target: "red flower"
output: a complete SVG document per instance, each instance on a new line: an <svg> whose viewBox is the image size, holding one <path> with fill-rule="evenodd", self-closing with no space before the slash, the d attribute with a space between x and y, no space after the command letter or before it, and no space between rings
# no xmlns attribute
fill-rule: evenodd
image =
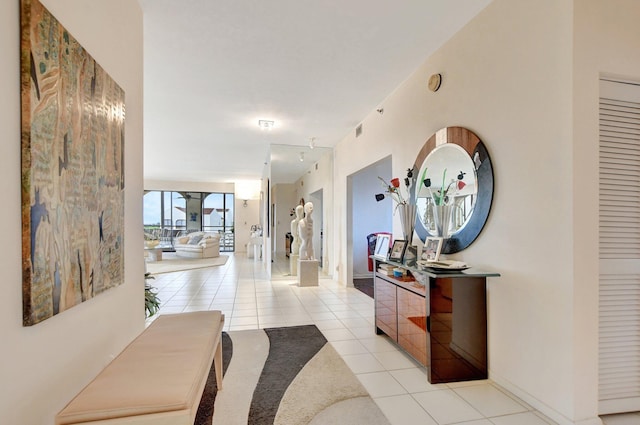
<svg viewBox="0 0 640 425"><path fill-rule="evenodd" d="M394 188L399 188L400 184L399 178L393 178L395 179L391 179L390 182Z"/></svg>

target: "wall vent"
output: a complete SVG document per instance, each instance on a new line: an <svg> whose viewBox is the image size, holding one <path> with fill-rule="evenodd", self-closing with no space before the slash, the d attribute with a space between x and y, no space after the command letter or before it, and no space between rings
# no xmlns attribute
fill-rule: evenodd
<svg viewBox="0 0 640 425"><path fill-rule="evenodd" d="M359 124L356 128L355 133L356 137L359 137L362 133L362 124Z"/></svg>

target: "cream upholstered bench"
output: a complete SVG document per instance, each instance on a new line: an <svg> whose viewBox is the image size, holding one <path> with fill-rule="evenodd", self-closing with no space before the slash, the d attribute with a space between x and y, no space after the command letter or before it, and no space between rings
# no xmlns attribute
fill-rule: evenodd
<svg viewBox="0 0 640 425"><path fill-rule="evenodd" d="M55 425L79 424L108 425L122 424L193 425L213 359L218 389L222 389L222 352L221 335L225 316L219 311L200 311L170 315L161 315L135 339L82 390L69 404L56 415Z"/></svg>

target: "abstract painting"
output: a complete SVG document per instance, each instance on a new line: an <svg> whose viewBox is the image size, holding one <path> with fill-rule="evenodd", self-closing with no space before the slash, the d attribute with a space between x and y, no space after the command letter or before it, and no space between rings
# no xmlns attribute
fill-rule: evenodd
<svg viewBox="0 0 640 425"><path fill-rule="evenodd" d="M124 278L124 121L125 107L124 92L93 58L38 0L21 0L21 114L22 218L23 322L25 326L33 325L64 311L122 283Z"/></svg>

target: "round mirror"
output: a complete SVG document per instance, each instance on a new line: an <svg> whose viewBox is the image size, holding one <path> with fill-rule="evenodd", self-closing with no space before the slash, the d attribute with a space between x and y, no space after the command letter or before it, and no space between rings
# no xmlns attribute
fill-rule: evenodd
<svg viewBox="0 0 640 425"><path fill-rule="evenodd" d="M453 253L458 252L470 245L477 237L485 224L491 206L493 191L493 175L491 162L485 146L475 134L469 130L461 127L448 127L438 131L427 141L417 157L413 170L418 170L415 193L417 209L415 227L416 232L423 242L430 236L443 236L444 240L442 253Z"/></svg>

